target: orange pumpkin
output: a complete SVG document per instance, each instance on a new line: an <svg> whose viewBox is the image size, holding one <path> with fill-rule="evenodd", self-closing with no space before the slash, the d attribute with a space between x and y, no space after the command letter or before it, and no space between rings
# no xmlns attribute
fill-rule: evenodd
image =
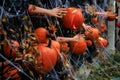
<svg viewBox="0 0 120 80"><path fill-rule="evenodd" d="M62 21L63 26L69 29L76 29L80 27L81 26L82 26L83 21L84 23L84 18L82 14L82 10L80 8L68 7L70 8L66 8L67 12L66 15L63 16Z"/></svg>
<svg viewBox="0 0 120 80"><path fill-rule="evenodd" d="M116 2L120 2L120 0L116 0Z"/></svg>
<svg viewBox="0 0 120 80"><path fill-rule="evenodd" d="M92 46L92 41L90 40L86 40L87 45L88 47Z"/></svg>
<svg viewBox="0 0 120 80"><path fill-rule="evenodd" d="M11 44L14 46L12 46L7 43L6 42L3 46L4 55L10 57L15 58L17 56L16 52L16 48L19 47L19 43L15 40L11 40Z"/></svg>
<svg viewBox="0 0 120 80"><path fill-rule="evenodd" d="M114 21L115 20L117 16L115 15L110 15L112 16L107 16L106 19L108 21Z"/></svg>
<svg viewBox="0 0 120 80"><path fill-rule="evenodd" d="M87 39L94 40L98 39L99 35L99 30L96 28L91 28L90 31L86 31L85 34L85 36Z"/></svg>
<svg viewBox="0 0 120 80"><path fill-rule="evenodd" d="M7 66L5 68L4 66L3 72L3 76L1 76L5 79L8 79L6 78L11 77L12 80L21 80L21 78L18 73L18 71L15 67Z"/></svg>
<svg viewBox="0 0 120 80"><path fill-rule="evenodd" d="M98 18L97 17L93 17L92 20L93 23L96 24L98 23Z"/></svg>
<svg viewBox="0 0 120 80"><path fill-rule="evenodd" d="M100 32L103 33L108 30L107 29L107 28L104 22L102 20L100 23Z"/></svg>
<svg viewBox="0 0 120 80"><path fill-rule="evenodd" d="M97 47L99 48L103 48L108 46L108 42L105 38L101 37L100 36L96 42Z"/></svg>
<svg viewBox="0 0 120 80"><path fill-rule="evenodd" d="M60 43L54 40L51 40L51 43L49 46L48 45L50 42L50 40L48 38L49 42L48 40L46 43L40 43L41 46L45 46L46 48L46 46L52 48L52 49L56 50L57 54L58 52L58 56L59 58L60 47ZM47 43L47 42L48 42L49 43Z"/></svg>
<svg viewBox="0 0 120 80"><path fill-rule="evenodd" d="M37 59L37 65L38 65L40 70L42 71L40 72L46 73L50 72L54 67L56 65L57 59L58 54L55 49L50 48L40 45L38 45L38 49L37 47L39 54L39 55Z"/></svg>
<svg viewBox="0 0 120 80"><path fill-rule="evenodd" d="M51 48L54 49L59 52L60 50L60 43L54 40L50 41L53 42L51 44Z"/></svg>
<svg viewBox="0 0 120 80"><path fill-rule="evenodd" d="M76 42L71 42L70 45L70 49L73 54L83 54L86 50L87 45L86 42L84 38L82 38L78 41Z"/></svg>
<svg viewBox="0 0 120 80"><path fill-rule="evenodd" d="M36 38L38 39L38 42L43 43L45 43L47 39L47 35L49 34L47 30L46 29L41 27L42 28L37 28L34 33L35 33Z"/></svg>

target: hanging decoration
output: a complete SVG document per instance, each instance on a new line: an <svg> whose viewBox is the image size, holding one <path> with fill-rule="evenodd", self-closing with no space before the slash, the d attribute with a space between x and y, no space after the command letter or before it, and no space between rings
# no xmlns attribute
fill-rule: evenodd
<svg viewBox="0 0 120 80"><path fill-rule="evenodd" d="M21 80L25 79L30 80L88 80L95 80L93 79L100 80L109 80L115 77L120 77L119 72L120 74L119 65L120 67L119 56L119 51L115 50L115 55L109 55L113 51L108 51L107 47L110 46L107 37L107 33L108 29L107 22L110 21L115 21L120 18L116 13L109 9L107 5L108 5L107 0L88 0L84 1L70 0L37 0L29 1L35 3L35 6L32 6L27 10L29 2L25 0L22 1L18 0L13 1L9 0L4 0L0 2L0 58L0 67L1 71L0 80L8 79L17 80ZM42 8L46 8L50 9L58 6L66 9L66 15L61 14L62 18L58 19L58 18L45 15L37 14L38 15L28 14L36 8L34 7L39 6ZM63 42L59 42L57 39L58 35L60 37L64 37L68 40L63 40ZM120 23L116 23L116 27L120 28ZM119 4L120 0L115 0ZM8 65L6 64L6 60L10 64ZM34 22L37 23L39 24L34 24Z"/></svg>

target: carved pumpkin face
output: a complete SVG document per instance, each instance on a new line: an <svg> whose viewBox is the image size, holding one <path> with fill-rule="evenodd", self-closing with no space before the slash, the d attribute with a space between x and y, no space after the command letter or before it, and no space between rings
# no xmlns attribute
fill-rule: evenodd
<svg viewBox="0 0 120 80"><path fill-rule="evenodd" d="M99 30L96 28L91 28L90 31L86 31L85 34L86 38L91 40L95 40L98 39L99 35Z"/></svg>
<svg viewBox="0 0 120 80"><path fill-rule="evenodd" d="M83 54L86 50L87 45L86 42L84 38L82 38L78 41L76 42L71 42L70 45L70 49L73 54Z"/></svg>
<svg viewBox="0 0 120 80"><path fill-rule="evenodd" d="M80 27L84 21L84 18L82 14L82 10L78 8L75 8L71 7L66 9L67 11L66 15L63 16L62 21L63 26L69 29L76 29Z"/></svg>
<svg viewBox="0 0 120 80"><path fill-rule="evenodd" d="M38 40L38 42L42 43L46 42L47 38L48 32L45 28L37 28L35 31L35 35Z"/></svg>
<svg viewBox="0 0 120 80"><path fill-rule="evenodd" d="M39 57L37 59L37 65L38 65L40 70L44 73L47 73L51 71L54 67L56 65L58 53L57 53L55 49L54 51L54 49L43 46L39 45L38 47Z"/></svg>
<svg viewBox="0 0 120 80"><path fill-rule="evenodd" d="M17 48L19 47L19 43L15 40L11 40L11 45L10 45L7 43L6 42L3 46L4 55L10 57L14 58L18 55L16 53L18 49Z"/></svg>
<svg viewBox="0 0 120 80"><path fill-rule="evenodd" d="M101 37L100 36L96 42L97 47L102 48L107 47L108 46L108 42L105 38Z"/></svg>

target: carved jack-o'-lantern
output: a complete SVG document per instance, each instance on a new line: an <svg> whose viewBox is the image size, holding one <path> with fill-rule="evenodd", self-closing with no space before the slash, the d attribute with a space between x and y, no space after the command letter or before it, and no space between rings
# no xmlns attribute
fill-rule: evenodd
<svg viewBox="0 0 120 80"><path fill-rule="evenodd" d="M78 8L70 7L66 9L67 11L66 15L63 16L62 21L63 26L69 29L76 29L80 27L84 21L84 18L82 14L82 10Z"/></svg>

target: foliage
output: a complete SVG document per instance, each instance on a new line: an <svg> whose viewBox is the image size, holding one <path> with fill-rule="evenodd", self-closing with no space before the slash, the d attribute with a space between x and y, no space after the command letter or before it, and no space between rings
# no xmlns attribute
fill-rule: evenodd
<svg viewBox="0 0 120 80"><path fill-rule="evenodd" d="M99 67L94 68L96 67L93 68L95 69L92 69L88 78L90 80L109 80L115 78L119 78L120 76L120 52L118 51L117 50L114 54L110 54L109 56L110 57L105 60L106 61L102 61L99 63ZM112 59L109 59L110 58Z"/></svg>

